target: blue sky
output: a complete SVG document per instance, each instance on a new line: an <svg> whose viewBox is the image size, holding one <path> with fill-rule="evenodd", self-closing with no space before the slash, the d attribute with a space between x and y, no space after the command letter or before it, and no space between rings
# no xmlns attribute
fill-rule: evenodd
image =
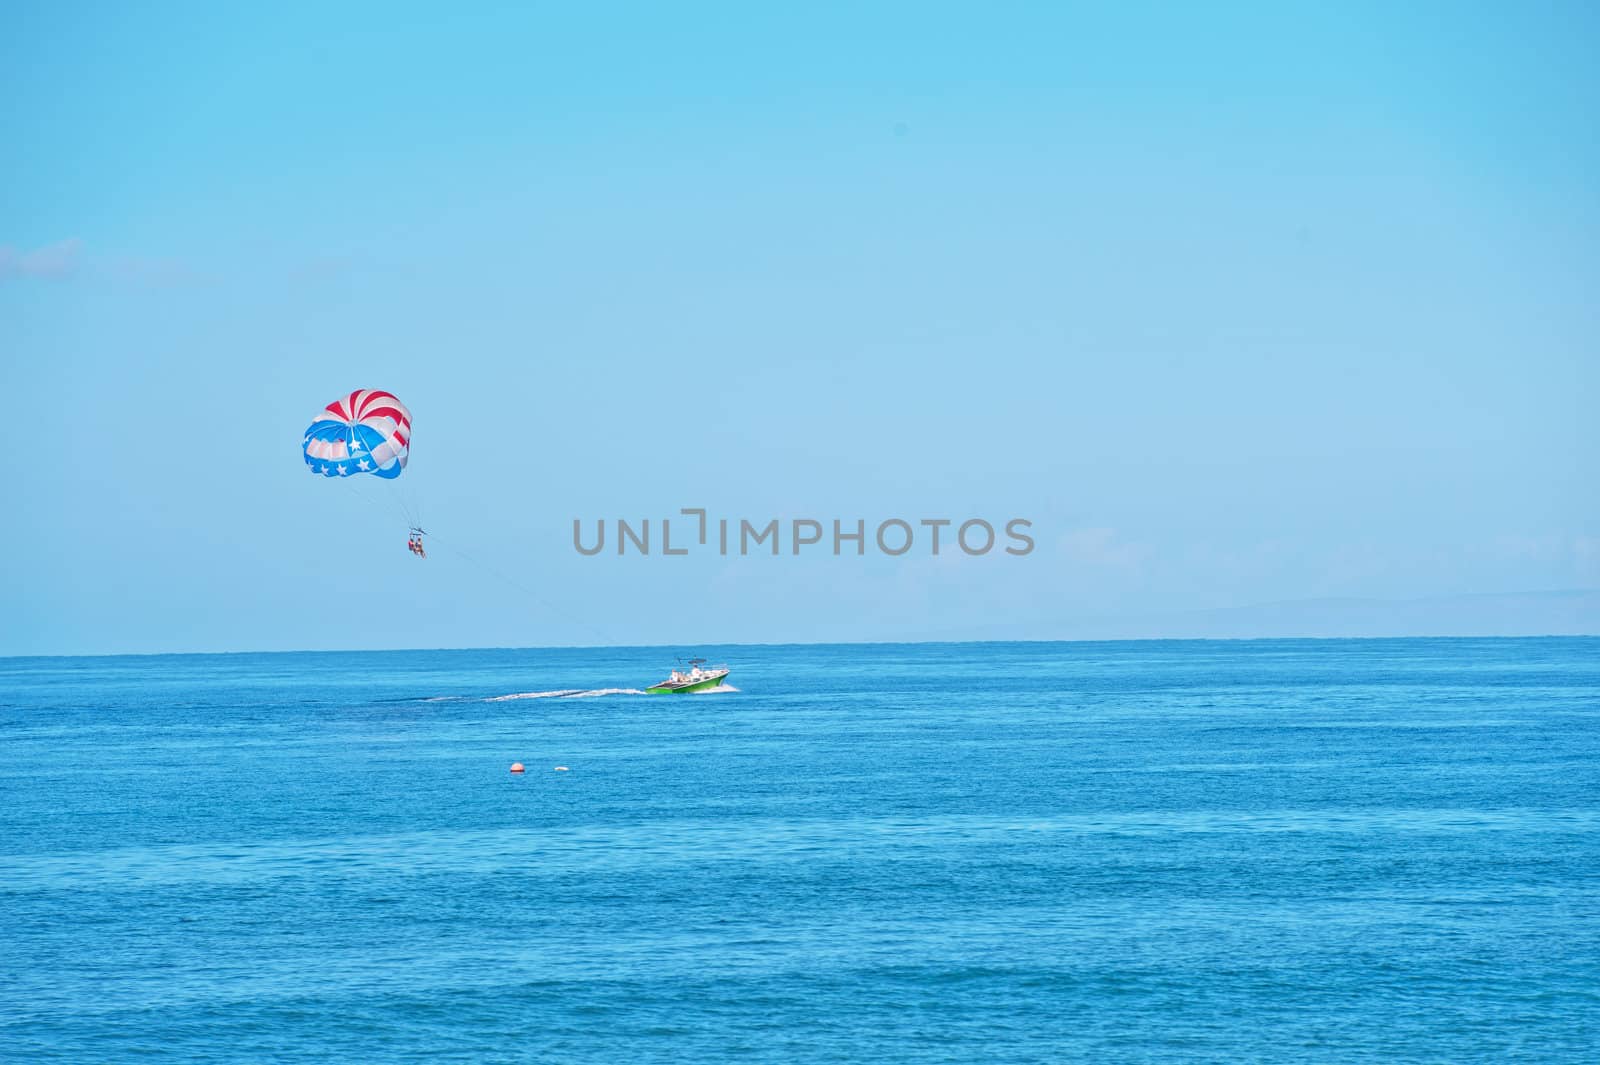
<svg viewBox="0 0 1600 1065"><path fill-rule="evenodd" d="M465 15L423 6L8 4L0 14L0 382L6 546L0 561L0 653L1081 636L1190 612L1323 597L1407 599L1600 587L1596 318L1600 84L1591 61L1599 20L1588 5L1160 5L816 8L474 5ZM570 545L572 519L658 518L698 504L730 518L1028 517L1039 545L1028 558L579 558ZM305 475L298 436L321 405L357 386L395 391L416 415L414 462L401 481L446 549L417 564L394 512Z"/></svg>

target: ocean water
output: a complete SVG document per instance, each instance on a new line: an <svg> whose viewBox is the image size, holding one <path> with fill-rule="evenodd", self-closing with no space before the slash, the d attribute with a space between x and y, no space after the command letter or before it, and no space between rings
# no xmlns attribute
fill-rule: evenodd
<svg viewBox="0 0 1600 1065"><path fill-rule="evenodd" d="M1596 1062L1600 1045L1600 638L705 647L732 665L731 691L692 696L634 695L672 662L651 649L0 659L0 1059L11 1061L1099 1062Z"/></svg>

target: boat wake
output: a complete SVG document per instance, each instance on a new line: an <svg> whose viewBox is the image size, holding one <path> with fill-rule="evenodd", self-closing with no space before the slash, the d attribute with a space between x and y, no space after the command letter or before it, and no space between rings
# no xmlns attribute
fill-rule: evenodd
<svg viewBox="0 0 1600 1065"><path fill-rule="evenodd" d="M563 689L516 693L487 697L484 701L492 702L534 699L561 698L588 698L612 695L642 695L648 693L641 689L629 688L607 688L590 690L578 689ZM722 684L715 687L687 694L709 694L738 692L739 688L726 684Z"/></svg>
<svg viewBox="0 0 1600 1065"><path fill-rule="evenodd" d="M621 694L638 695L646 694L643 690L628 688L609 688L593 690L571 689L516 693L490 697L484 701L504 701L530 699L559 698L587 698Z"/></svg>

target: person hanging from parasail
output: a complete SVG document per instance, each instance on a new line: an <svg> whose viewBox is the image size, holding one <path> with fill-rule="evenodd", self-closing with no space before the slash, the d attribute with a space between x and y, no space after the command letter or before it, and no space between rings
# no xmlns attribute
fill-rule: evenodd
<svg viewBox="0 0 1600 1065"><path fill-rule="evenodd" d="M411 528L408 540L408 549L419 558L426 559L426 554L423 542L423 530L416 528Z"/></svg>

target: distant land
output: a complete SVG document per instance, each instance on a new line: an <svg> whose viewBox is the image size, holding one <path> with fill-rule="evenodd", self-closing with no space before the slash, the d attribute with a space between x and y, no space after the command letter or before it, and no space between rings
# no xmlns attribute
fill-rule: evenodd
<svg viewBox="0 0 1600 1065"><path fill-rule="evenodd" d="M1320 598L1191 611L1075 619L1049 635L1060 639L1231 638L1325 638L1358 637L1600 635L1600 590L1582 589L1531 592L1470 594L1396 600L1369 598Z"/></svg>

